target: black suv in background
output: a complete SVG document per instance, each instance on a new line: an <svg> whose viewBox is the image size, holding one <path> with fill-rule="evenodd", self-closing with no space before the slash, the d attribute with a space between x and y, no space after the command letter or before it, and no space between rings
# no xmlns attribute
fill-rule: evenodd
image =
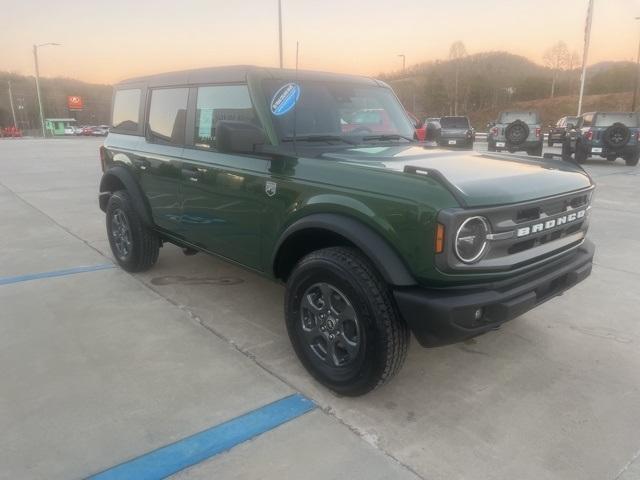
<svg viewBox="0 0 640 480"><path fill-rule="evenodd" d="M579 117L575 116L566 116L559 119L555 125L550 125L548 135L548 146L553 147L555 143L560 143L561 145L564 141L568 130L573 129L577 124Z"/></svg>
<svg viewBox="0 0 640 480"><path fill-rule="evenodd" d="M437 145L451 147L461 147L469 149L473 149L473 143L475 139L475 132L471 126L468 117L462 116L444 116L439 119L439 127L437 138Z"/></svg>
<svg viewBox="0 0 640 480"><path fill-rule="evenodd" d="M572 152L577 163L584 163L589 157L598 156L613 162L621 156L629 167L637 165L640 158L640 114L631 112L589 112L580 116L576 128L567 135L563 145L563 158L568 159Z"/></svg>

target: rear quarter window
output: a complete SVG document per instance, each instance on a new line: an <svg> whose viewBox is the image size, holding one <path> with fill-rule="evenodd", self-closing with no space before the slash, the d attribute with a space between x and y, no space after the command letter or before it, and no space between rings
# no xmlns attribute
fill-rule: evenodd
<svg viewBox="0 0 640 480"><path fill-rule="evenodd" d="M140 124L140 113L141 89L122 89L116 91L114 95L112 118L112 131L123 133L134 133L138 132Z"/></svg>

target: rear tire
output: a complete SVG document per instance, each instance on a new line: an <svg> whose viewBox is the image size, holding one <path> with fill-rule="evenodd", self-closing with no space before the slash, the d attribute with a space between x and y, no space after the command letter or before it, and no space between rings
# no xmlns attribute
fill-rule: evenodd
<svg viewBox="0 0 640 480"><path fill-rule="evenodd" d="M160 245L160 240L157 234L146 226L133 207L128 193L123 189L112 194L108 202L106 210L106 224L108 237L112 252L118 264L125 270L131 272L139 272L147 270L155 264L158 258Z"/></svg>
<svg viewBox="0 0 640 480"><path fill-rule="evenodd" d="M562 160L567 161L572 161L572 156L571 158L572 153L569 141L565 140L562 145L562 149L561 154Z"/></svg>
<svg viewBox="0 0 640 480"><path fill-rule="evenodd" d="M574 157L577 163L581 164L585 163L588 157L586 151L582 145L583 144L577 143L575 148L575 152Z"/></svg>
<svg viewBox="0 0 640 480"><path fill-rule="evenodd" d="M639 150L634 153L627 155L623 157L625 161L627 166L634 166L638 165L640 158L640 150Z"/></svg>
<svg viewBox="0 0 640 480"><path fill-rule="evenodd" d="M315 379L336 393L347 396L357 396L365 394L386 382L400 370L406 356L410 338L409 329L400 316L389 288L366 257L353 248L332 247L313 252L304 257L296 266L288 279L285 300L285 313L287 330L294 349L302 364Z"/></svg>
<svg viewBox="0 0 640 480"><path fill-rule="evenodd" d="M528 150L527 153L530 156L536 156L541 157L542 155L543 150L543 146L541 143L539 146L531 150Z"/></svg>

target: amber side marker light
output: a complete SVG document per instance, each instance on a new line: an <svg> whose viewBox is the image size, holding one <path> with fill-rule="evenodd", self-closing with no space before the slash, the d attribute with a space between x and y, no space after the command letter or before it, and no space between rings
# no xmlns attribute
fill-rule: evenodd
<svg viewBox="0 0 640 480"><path fill-rule="evenodd" d="M435 253L442 253L444 250L444 225L438 223L436 227L435 246Z"/></svg>

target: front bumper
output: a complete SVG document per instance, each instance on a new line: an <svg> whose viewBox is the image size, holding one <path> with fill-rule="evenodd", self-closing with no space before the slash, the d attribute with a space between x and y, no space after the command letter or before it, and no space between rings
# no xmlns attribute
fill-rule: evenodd
<svg viewBox="0 0 640 480"><path fill-rule="evenodd" d="M591 273L592 263L595 247L589 240L585 242L559 261L523 275L516 278L476 287L430 289L415 287L394 290L394 295L401 314L422 346L433 347L455 343L481 334L496 328L503 323L521 315L538 305L560 294L586 278ZM481 309L481 316L477 318L477 311Z"/></svg>

